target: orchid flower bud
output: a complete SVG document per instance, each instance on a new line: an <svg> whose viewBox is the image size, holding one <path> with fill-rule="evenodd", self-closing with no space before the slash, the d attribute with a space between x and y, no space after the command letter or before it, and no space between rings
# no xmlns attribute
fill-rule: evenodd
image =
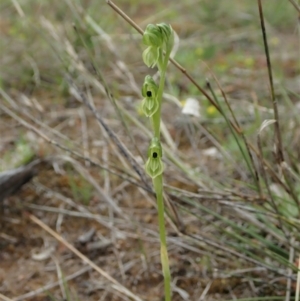
<svg viewBox="0 0 300 301"><path fill-rule="evenodd" d="M163 36L161 30L157 25L149 24L146 28L146 29L143 35L143 43L147 46L158 48L161 47L164 41L163 40Z"/></svg>
<svg viewBox="0 0 300 301"><path fill-rule="evenodd" d="M143 52L142 57L144 62L147 66L148 67L153 68L158 63L160 52L158 47L148 46Z"/></svg>
<svg viewBox="0 0 300 301"><path fill-rule="evenodd" d="M162 148L160 142L157 137L153 137L150 145L148 149L148 159L145 166L145 169L149 176L153 179L162 174L164 168L162 160Z"/></svg>
<svg viewBox="0 0 300 301"><path fill-rule="evenodd" d="M147 117L151 117L157 110L159 107L159 103L157 98L158 88L157 84L155 82L151 76L147 75L145 78L144 83L142 89L142 94L144 98L142 102L142 108L144 113Z"/></svg>
<svg viewBox="0 0 300 301"><path fill-rule="evenodd" d="M171 26L171 25L164 23L157 24L157 26L160 29L162 37L163 37L163 41L165 48L164 50L167 51L171 51L174 45L174 32Z"/></svg>
<svg viewBox="0 0 300 301"><path fill-rule="evenodd" d="M162 50L167 52L171 52L174 44L174 34L173 30L171 26L164 23L161 23L156 25L150 24L147 27L143 35L143 43L148 47L144 50L143 55L143 60L145 64L149 67L153 67L157 64L162 60Z"/></svg>

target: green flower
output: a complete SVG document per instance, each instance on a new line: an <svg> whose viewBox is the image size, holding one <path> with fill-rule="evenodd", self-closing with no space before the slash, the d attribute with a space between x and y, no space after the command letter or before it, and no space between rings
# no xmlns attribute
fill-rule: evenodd
<svg viewBox="0 0 300 301"><path fill-rule="evenodd" d="M162 160L162 148L160 142L155 136L152 140L150 145L148 149L148 159L145 166L145 169L148 175L153 179L162 174L164 169L163 163Z"/></svg>
<svg viewBox="0 0 300 301"><path fill-rule="evenodd" d="M164 41L163 40L163 36L161 32L161 30L157 25L149 24L146 28L146 29L143 35L143 43L147 46L158 48L161 47Z"/></svg>
<svg viewBox="0 0 300 301"><path fill-rule="evenodd" d="M172 28L171 25L169 25L165 23L159 23L161 24L157 24L157 26L160 30L163 40L164 46L164 50L167 51L171 51L174 45L174 33Z"/></svg>
<svg viewBox="0 0 300 301"><path fill-rule="evenodd" d="M160 51L158 47L148 46L143 52L142 57L144 62L147 66L148 67L153 68L158 62L160 54Z"/></svg>
<svg viewBox="0 0 300 301"><path fill-rule="evenodd" d="M143 55L143 60L146 65L151 68L160 63L163 59L162 54L163 56L163 50L167 52L171 52L174 44L174 34L173 30L171 26L164 23L161 23L156 25L150 24L147 27L143 35L143 43L148 47L144 50Z"/></svg>
<svg viewBox="0 0 300 301"><path fill-rule="evenodd" d="M142 94L144 98L142 102L142 108L144 113L147 117L151 117L158 109L159 108L159 104L157 96L158 91L158 87L157 85L151 76L147 75L145 78L144 83L142 89Z"/></svg>

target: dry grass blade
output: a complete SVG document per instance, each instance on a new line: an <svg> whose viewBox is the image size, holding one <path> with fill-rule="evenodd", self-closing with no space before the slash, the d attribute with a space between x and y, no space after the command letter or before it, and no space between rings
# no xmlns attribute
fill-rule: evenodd
<svg viewBox="0 0 300 301"><path fill-rule="evenodd" d="M0 103L0 109L1 109L9 116L14 119L23 126L31 131L32 131L42 138L50 144L58 148L71 154L77 158L81 159L91 164L118 176L119 177L137 186L142 188L147 191L152 192L152 189L151 189L148 184L147 187L144 186L138 183L131 179L127 176L124 176L124 171L122 175L120 172L119 172L106 167L97 162L96 160L86 156L70 148L65 146L57 141L50 138L42 131L19 116L14 112L10 109L4 105Z"/></svg>
<svg viewBox="0 0 300 301"><path fill-rule="evenodd" d="M15 301L5 296L0 293L0 300L5 301Z"/></svg>
<svg viewBox="0 0 300 301"><path fill-rule="evenodd" d="M84 93L82 93L71 79L68 79L71 81L70 84L77 91L78 95L80 95L84 103L91 111L94 115L96 119L105 130L109 136L110 138L118 148L123 156L126 158L135 172L137 173L144 184L149 190L151 189L144 172L133 157L131 153L129 151L112 130L108 126L100 115L88 100Z"/></svg>
<svg viewBox="0 0 300 301"><path fill-rule="evenodd" d="M294 7L298 12L299 14L299 18L300 16L300 6L293 0L289 0L289 1Z"/></svg>
<svg viewBox="0 0 300 301"><path fill-rule="evenodd" d="M290 301L291 293L291 285L292 283L291 278L290 278L287 279L286 296L285 301ZM291 244L289 257L289 261L292 266L294 259L294 251L295 251L293 246L294 244L294 238L291 239ZM288 271L290 277L292 276L292 270L291 267Z"/></svg>
<svg viewBox="0 0 300 301"><path fill-rule="evenodd" d="M13 301L22 301L27 299L32 298L38 295L63 284L63 280L61 278L61 280L48 284L34 291L29 292L25 294L14 298ZM86 267L84 267L81 269L72 274L65 277L64 278L65 281L69 281L74 279L86 273L92 269L92 267L88 266Z"/></svg>
<svg viewBox="0 0 300 301"><path fill-rule="evenodd" d="M73 253L80 258L80 259L91 267L101 275L115 285L116 290L117 290L122 293L123 293L134 300L139 301L143 301L139 297L135 295L107 273L104 271L84 255L80 252L73 246L69 243L60 235L54 231L40 220L30 213L28 216L31 220L42 228L50 234L56 239L64 245Z"/></svg>
<svg viewBox="0 0 300 301"><path fill-rule="evenodd" d="M188 79L206 98L221 114L222 112L220 107L215 101L198 83L188 72L188 71L173 59L171 57L170 60L174 66L184 74ZM273 105L275 118L277 122L275 125L277 141L278 141L278 146L276 151L278 152L278 158L281 158L279 162L281 163L283 160L282 144L281 139L280 129L278 124L279 120L279 116L277 108L277 104L275 100L275 94L273 90L272 95ZM260 158L267 170L276 182L280 183L289 193L291 193L296 202L297 198L291 187L289 187L284 183L280 179L277 174L271 166L270 163L263 158ZM115 11L134 28L141 34L143 34L143 30L126 14L115 4L111 1L107 0L107 4ZM230 125L233 129L239 136L241 134L241 130L236 124L236 123L229 120ZM248 141L246 145L252 151L259 157L259 152L256 148L252 143ZM269 75L271 86L273 86L272 70L271 69L270 60L271 59L267 58L268 64ZM265 37L265 29L263 24L263 32ZM266 46L266 39L264 39ZM263 21L263 15L261 19Z"/></svg>
<svg viewBox="0 0 300 301"><path fill-rule="evenodd" d="M274 124L276 137L276 153L279 166L284 160L283 148L280 127L279 115L277 103L274 86L272 69L269 49L265 25L262 5L261 0L258 0L259 16L260 16L261 28L263 36L264 47L266 56L268 73L270 86L271 90L271 96L273 105L274 117L275 121L276 119L276 123Z"/></svg>
<svg viewBox="0 0 300 301"><path fill-rule="evenodd" d="M286 239L288 243L290 239L290 235L288 231L286 231L284 226L283 225L280 213L277 205L275 201L272 193L270 187L270 183L268 182L268 178L265 170L262 165L261 171L262 177L265 183L266 188L268 193L271 205L276 214L277 214L279 223L280 225L280 229L284 232ZM263 158L262 144L261 139L261 134L265 128L272 124L277 122L274 120L265 120L261 126L258 133L257 138L258 150L259 148L260 154L260 158Z"/></svg>
<svg viewBox="0 0 300 301"><path fill-rule="evenodd" d="M296 290L295 297L296 295L295 301L299 301L300 293L300 256L299 254L298 261L298 266L297 279Z"/></svg>

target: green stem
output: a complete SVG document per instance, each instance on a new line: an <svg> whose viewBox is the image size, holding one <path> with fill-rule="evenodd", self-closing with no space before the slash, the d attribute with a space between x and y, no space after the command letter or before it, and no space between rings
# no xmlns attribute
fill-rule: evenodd
<svg viewBox="0 0 300 301"><path fill-rule="evenodd" d="M159 224L160 240L161 250L160 250L162 269L164 280L165 301L171 301L171 280L167 247L164 212L163 187L163 178L162 174L153 179L153 183L156 194L157 203L158 211ZM160 57L161 61L159 65L158 63L160 74L160 79L158 92L157 96L159 105L158 109L152 117L152 120L154 132L154 136L160 141L160 131L161 111L162 99L164 88L167 67L171 51L168 51L164 56L161 50Z"/></svg>
<svg viewBox="0 0 300 301"><path fill-rule="evenodd" d="M162 50L160 50L161 52L160 57L162 61L160 65L159 63L160 69L160 79L158 92L157 99L158 97L159 106L157 110L152 117L153 126L154 130L154 136L160 140L160 130L161 110L162 98L163 94L165 81L166 71L171 51L169 51L163 56Z"/></svg>
<svg viewBox="0 0 300 301"><path fill-rule="evenodd" d="M165 224L164 211L163 188L163 178L161 174L153 179L153 183L156 194L157 204L158 209L159 229L160 235L161 253L160 251L161 256L161 260L162 268L164 279L165 301L171 301L171 279L169 265L169 261L167 247L166 235Z"/></svg>

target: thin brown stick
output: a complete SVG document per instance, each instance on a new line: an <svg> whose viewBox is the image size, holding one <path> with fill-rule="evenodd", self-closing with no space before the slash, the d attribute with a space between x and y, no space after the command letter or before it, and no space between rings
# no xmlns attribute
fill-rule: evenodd
<svg viewBox="0 0 300 301"><path fill-rule="evenodd" d="M279 115L278 111L277 102L275 95L275 91L274 87L272 69L268 44L263 12L261 0L258 0L258 6L262 32L265 52L267 63L268 74L271 92L272 104L273 104L274 118L276 121L274 124L275 129L276 145L276 152L277 158L276 158L279 165L279 167L282 161L283 163L284 159L282 141L280 129L279 119Z"/></svg>
<svg viewBox="0 0 300 301"><path fill-rule="evenodd" d="M89 101L86 96L76 85L72 80L71 78L68 78L69 84L77 91L78 95L80 95L82 101L89 109L93 114L96 119L99 123L104 129L110 138L119 150L122 155L129 163L133 169L139 176L141 180L148 189L151 190L151 189L149 185L144 172L140 166L136 161L133 156L113 131L114 130L110 129L100 114L95 108Z"/></svg>
<svg viewBox="0 0 300 301"><path fill-rule="evenodd" d="M226 95L220 83L215 75L210 69L208 66L207 66L212 75L216 82L219 89L220 90L223 97L228 108L233 119L233 120L240 131L238 134L239 134L243 141L247 150L250 160L252 167L251 173L253 174L253 178L256 183L261 199L263 195L260 184L258 171L255 165L253 156L250 149L249 144L245 136L244 132L237 119L234 113Z"/></svg>

